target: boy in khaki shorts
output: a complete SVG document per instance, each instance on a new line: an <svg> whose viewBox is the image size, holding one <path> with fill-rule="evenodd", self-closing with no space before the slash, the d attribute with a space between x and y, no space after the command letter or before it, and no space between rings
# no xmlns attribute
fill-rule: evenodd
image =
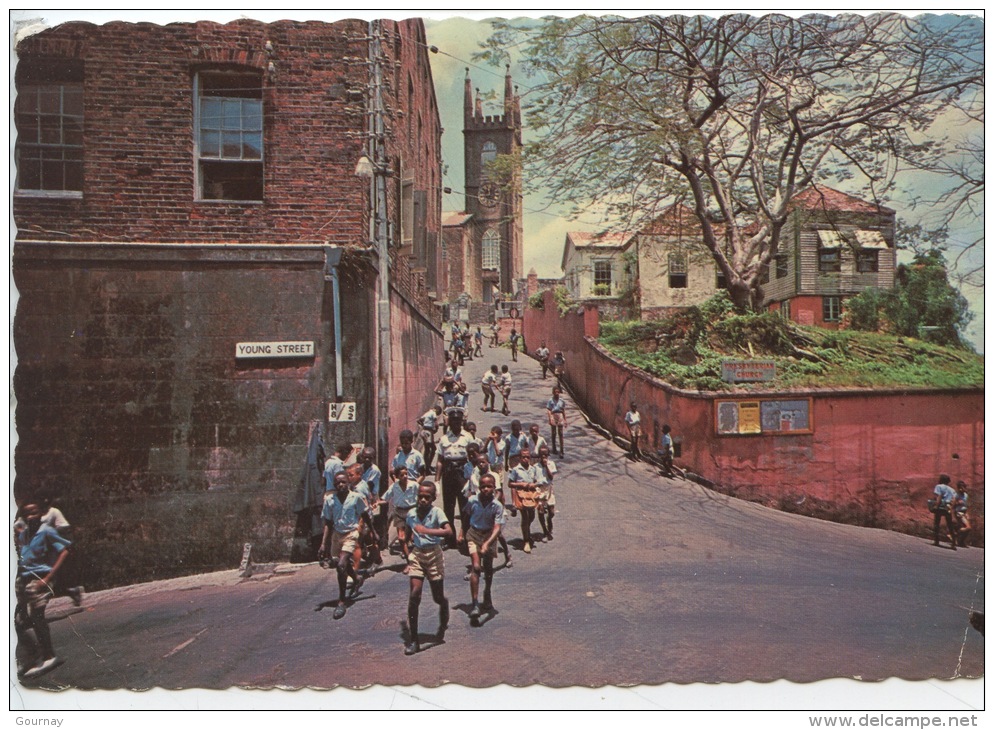
<svg viewBox="0 0 994 730"><path fill-rule="evenodd" d="M334 478L334 491L326 496L322 513L324 529L319 558L334 557L338 574L339 600L333 615L336 620L344 617L346 610L346 588L348 577L352 578L353 584L350 596L357 595L363 582L353 564L353 553L358 549L360 519L368 510L368 504L361 494L350 490L349 480L345 472L338 472Z"/></svg>
<svg viewBox="0 0 994 730"><path fill-rule="evenodd" d="M480 572L484 574L484 597L482 611L493 612L491 589L493 574L493 561L497 554L497 546L503 520L503 505L495 498L496 480L493 474L488 473L480 477L479 493L469 499L466 506L469 528L467 532L459 537L459 542L466 542L472 562L472 572L470 578L470 586L472 605L470 615L471 625L478 626L481 613L481 607L478 601Z"/></svg>
<svg viewBox="0 0 994 730"><path fill-rule="evenodd" d="M443 584L444 574L444 560L442 542L453 535L452 527L443 511L433 505L437 495L435 483L426 481L418 487L416 508L407 514L407 539L411 546L408 553L408 573L410 580L410 591L408 607L408 616L410 639L405 648L405 655L413 655L420 650L418 634L418 618L424 580L428 580L433 599L439 606L439 628L437 634L440 640L447 627L449 616L449 603L444 594Z"/></svg>

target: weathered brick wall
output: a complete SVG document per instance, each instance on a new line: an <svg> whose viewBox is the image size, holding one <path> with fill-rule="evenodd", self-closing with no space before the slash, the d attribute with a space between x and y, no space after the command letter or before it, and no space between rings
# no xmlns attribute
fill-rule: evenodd
<svg viewBox="0 0 994 730"><path fill-rule="evenodd" d="M114 22L99 26L81 22L67 23L22 40L16 48L21 64L37 59L81 59L84 67L84 187L82 199L14 193L14 213L20 240L309 243L364 247L368 241L369 181L354 175L356 163L365 150L365 98L369 78L367 65L345 59L367 58L367 22L354 20L331 23L282 21L270 24L245 19L222 25L211 22L165 25ZM195 191L193 76L198 70L230 66L262 72L264 124L264 200L259 202L197 201ZM427 191L426 228L431 257L439 255L441 129L420 20L384 21L387 61L385 103L394 113L387 148L391 161L413 177L416 190ZM396 257L397 280L411 299L429 316L433 313L423 273L411 274L406 257ZM399 206L397 186L388 180L391 216L396 217ZM413 137L406 136L408 119Z"/></svg>
<svg viewBox="0 0 994 730"><path fill-rule="evenodd" d="M337 245L347 249L342 267L343 398L357 403L356 422L329 424L324 441L376 443L376 276L363 250L369 244L369 181L354 175L356 161L366 150L369 28L365 21L263 23L244 19L230 24L68 23L23 40L16 48L22 63L58 59L82 61L84 97L84 188L81 196L15 192L15 283L21 294L14 334L19 361L14 383L18 406L17 493L43 487L59 496L95 560L91 587L237 565L244 540L256 543L255 559L287 559L296 522L292 510L307 449L307 434L326 418L326 402L335 399L334 300L320 245ZM424 196L425 259L416 271L396 247L392 251L394 383L415 382L391 388L391 409L405 415L422 407L424 373L441 350L438 312L429 295L439 253L441 129L421 21L382 22L388 166L408 177ZM193 79L198 70L224 67L261 72L265 158L263 200L250 202L196 200ZM310 363L234 363L235 341L315 340L318 356ZM397 175L387 177L389 218L399 222L400 195Z"/></svg>
<svg viewBox="0 0 994 730"><path fill-rule="evenodd" d="M679 390L613 358L594 341L589 341L596 310L560 317L547 293L544 310L526 309L525 333L533 342L544 338L551 350L563 350L567 360L566 377L573 395L591 418L616 434L627 434L623 418L632 399L639 404L645 436L652 451L658 445L663 423L669 423L682 448L678 464L715 484L721 491L787 509L914 533L931 530L931 517L924 506L940 472L971 484L971 507L980 541L984 531L984 395L982 391L801 392L790 395L813 398L812 415L814 434L717 436L715 426L715 394ZM750 399L763 397L761 393L749 392Z"/></svg>
<svg viewBox="0 0 994 730"><path fill-rule="evenodd" d="M309 424L322 419L329 359L333 308L324 278L322 251L299 251L292 261L253 260L250 253L209 257L192 249L144 251L119 246L68 250L21 245L14 260L14 278L20 294L13 335L19 363L14 378L17 435L15 496L39 490L55 493L84 543L91 587L237 565L243 541L255 543L257 559L286 559L294 523L291 513L307 451ZM372 322L367 291L344 277L343 346L347 386L354 387L367 376L371 356L365 335ZM285 360L235 360L237 341L314 340L317 357ZM365 417L354 424L349 440L367 439ZM367 415L373 404L368 396L356 400Z"/></svg>

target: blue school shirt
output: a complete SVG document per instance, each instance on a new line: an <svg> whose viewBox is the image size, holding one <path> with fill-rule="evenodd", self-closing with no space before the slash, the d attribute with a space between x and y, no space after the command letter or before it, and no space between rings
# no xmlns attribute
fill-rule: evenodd
<svg viewBox="0 0 994 730"><path fill-rule="evenodd" d="M420 518L416 508L408 513L406 521L412 538L413 546L420 548L426 548L441 544L445 538L441 536L429 535L420 535L413 528L419 524L430 529L436 529L450 523L443 510L436 506L432 506L429 510L424 519Z"/></svg>
<svg viewBox="0 0 994 730"><path fill-rule="evenodd" d="M475 495L467 501L466 510L469 517L469 524L471 528L484 531L491 531L495 524L503 524L502 520L503 516L503 507L495 497L488 505L484 505L480 500L478 495Z"/></svg>
<svg viewBox="0 0 994 730"><path fill-rule="evenodd" d="M396 454L392 462L391 469L391 473L397 466L406 466L410 479L417 479L423 473L425 466L424 458L422 453L412 448L410 453L406 453L402 450Z"/></svg>
<svg viewBox="0 0 994 730"><path fill-rule="evenodd" d="M350 491L344 501L340 501L336 492L332 492L325 500L322 512L322 519L331 525L336 533L347 534L352 531L358 529L360 516L367 510L367 504L363 496L358 491Z"/></svg>
<svg viewBox="0 0 994 730"><path fill-rule="evenodd" d="M400 510L406 510L416 506L418 488L419 486L417 482L409 479L406 490L401 488L399 481L393 482L383 496L383 500L392 504L395 509Z"/></svg>
<svg viewBox="0 0 994 730"><path fill-rule="evenodd" d="M369 485L372 495L379 495L380 493L381 478L382 474L380 470L376 464L371 464L369 468L365 470L361 478Z"/></svg>
<svg viewBox="0 0 994 730"><path fill-rule="evenodd" d="M488 438L486 451L488 460L492 468L502 463L505 447L505 442L503 439L496 442L496 448L494 442L489 439Z"/></svg>
<svg viewBox="0 0 994 730"><path fill-rule="evenodd" d="M325 488L326 493L334 491L334 479L337 473L344 471L344 465L342 460L336 454L326 461L324 470Z"/></svg>
<svg viewBox="0 0 994 730"><path fill-rule="evenodd" d="M517 436L510 432L504 439L505 445L505 450L508 457L520 454L522 448L527 448L529 444L527 434L523 431Z"/></svg>
<svg viewBox="0 0 994 730"><path fill-rule="evenodd" d="M62 536L52 527L42 524L34 534L29 537L27 529L17 533L18 553L18 565L20 573L34 576L40 578L48 574L54 565L60 553L70 546L71 542Z"/></svg>
<svg viewBox="0 0 994 730"><path fill-rule="evenodd" d="M550 398L547 403L547 410L553 413L564 413L566 406L564 399L560 398L558 400Z"/></svg>

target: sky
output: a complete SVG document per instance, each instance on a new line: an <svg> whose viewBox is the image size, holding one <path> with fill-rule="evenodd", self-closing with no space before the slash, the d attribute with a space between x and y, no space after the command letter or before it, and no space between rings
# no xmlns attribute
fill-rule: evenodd
<svg viewBox="0 0 994 730"><path fill-rule="evenodd" d="M503 701L507 707L566 708L602 703L600 708L761 708L765 706L792 708L924 708L923 701L931 700L929 707L946 707L952 701L959 707L983 707L983 681L910 684L896 680L871 685L842 679L808 685L784 683L726 685L544 690L539 688L487 690L487 705ZM377 11L255 10L237 9L209 10L10 10L11 33L19 24L36 18L49 27L72 19L100 23L117 20L165 23L204 20L227 22L244 16L270 22L282 19L334 21L343 17L425 17L429 44L437 45L441 53L430 56L442 117L445 184L455 191L443 198L443 208L456 211L463 207L462 116L463 80L469 64L474 88L502 90L503 71L472 62L472 55L490 31L484 19L492 13L478 11L410 10L400 14ZM406 697L425 697L425 707L444 706L444 700L432 698L456 696L464 706L478 691L451 686L433 691L373 687L361 692L295 692L290 700L277 693L234 693L234 699L221 699L222 693L191 690L176 694L157 689L139 694L62 692L39 698L26 690L17 701L34 703L34 709L89 707L93 709L140 709L147 706L174 709L209 709L215 706L280 708L291 703L295 709L327 709L330 703L350 709L390 707L398 690ZM566 221L554 212L538 212L544 201L525 194L525 271L534 267L540 277L559 277L563 240L567 230L595 230L604 224L594 216L584 221ZM808 725L804 714L764 715L737 715L735 724L767 730ZM971 329L971 338L983 348L983 301L981 292L970 297L977 319ZM86 718L74 718L74 727L105 727L109 717L98 713ZM574 11L532 9L527 13L533 17ZM525 94L527 81L515 66L511 73ZM683 11L686 15L708 11L698 8ZM620 12L589 9L589 13ZM947 9L940 12L970 12ZM699 715L691 721L703 722Z"/></svg>

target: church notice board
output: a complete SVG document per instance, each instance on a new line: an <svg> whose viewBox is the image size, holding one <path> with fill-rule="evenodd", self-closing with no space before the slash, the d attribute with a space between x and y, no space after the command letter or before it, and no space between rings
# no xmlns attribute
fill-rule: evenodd
<svg viewBox="0 0 994 730"><path fill-rule="evenodd" d="M718 435L777 434L809 434L813 432L811 410L812 398L779 400L758 399L716 400L715 405L715 415L716 431Z"/></svg>

